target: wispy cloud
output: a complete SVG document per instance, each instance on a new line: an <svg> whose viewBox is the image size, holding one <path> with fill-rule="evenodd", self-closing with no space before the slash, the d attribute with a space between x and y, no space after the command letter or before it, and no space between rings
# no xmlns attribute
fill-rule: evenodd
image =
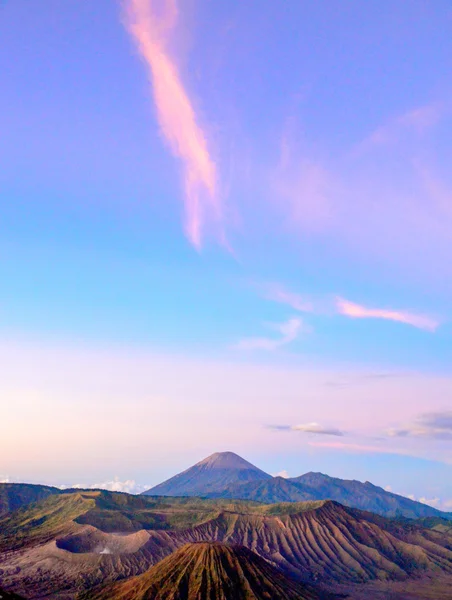
<svg viewBox="0 0 452 600"><path fill-rule="evenodd" d="M209 152L206 136L199 123L194 108L182 83L175 63L169 54L167 46L168 39L177 21L178 12L175 0L163 0L158 12L154 0L126 0L126 25L148 67L152 84L157 117L162 133L174 156L178 157L183 162L186 218L185 226L187 235L192 244L199 249L202 244L203 229L208 215L213 215L218 222L221 218L221 206L218 193L216 165Z"/></svg>
<svg viewBox="0 0 452 600"><path fill-rule="evenodd" d="M404 323L423 330L433 332L439 327L439 322L431 317L404 311L393 310L373 308L368 308L341 298L336 298L336 304L337 312L351 318L369 318L389 320Z"/></svg>
<svg viewBox="0 0 452 600"><path fill-rule="evenodd" d="M270 351L275 350L292 342L298 337L303 327L303 321L299 318L292 318L283 323L274 325L272 327L279 332L280 337L275 338L259 337L245 338L239 341L235 346L236 349L243 350L263 350Z"/></svg>
<svg viewBox="0 0 452 600"><path fill-rule="evenodd" d="M335 187L330 173L322 164L303 155L297 155L296 146L285 132L282 138L279 163L273 176L272 187L279 204L283 201L283 205L289 209L290 221L290 226L296 225L310 232L317 232L325 229L333 217L333 211L332 192Z"/></svg>
<svg viewBox="0 0 452 600"><path fill-rule="evenodd" d="M437 412L426 413L418 417L414 423L402 428L392 428L387 430L386 433L389 437L397 437L401 438L405 437L424 438L438 440L452 441L452 411Z"/></svg>
<svg viewBox="0 0 452 600"><path fill-rule="evenodd" d="M346 434L344 432L336 428L332 427L325 427L315 422L311 422L311 423L295 425L294 426L284 425L271 425L270 428L275 430L282 431L295 431L313 434L327 435L338 436L343 436Z"/></svg>
<svg viewBox="0 0 452 600"><path fill-rule="evenodd" d="M383 447L363 444L355 443L333 442L308 442L309 446L317 447L334 449L353 452L375 453L392 454L407 454L404 452L400 452L399 450L389 449Z"/></svg>
<svg viewBox="0 0 452 600"><path fill-rule="evenodd" d="M288 290L281 284L274 283L263 286L263 293L266 298L273 301L290 306L292 308L300 312L314 312L315 308L313 302L301 295Z"/></svg>
<svg viewBox="0 0 452 600"><path fill-rule="evenodd" d="M404 113L389 120L372 132L370 136L360 145L363 150L368 147L384 145L397 141L404 132L413 132L417 134L422 134L435 125L439 120L441 116L441 111L439 105L435 104L431 104L414 108Z"/></svg>
<svg viewBox="0 0 452 600"><path fill-rule="evenodd" d="M425 315L402 310L371 308L355 303L340 297L334 298L330 296L325 298L312 300L303 295L289 290L281 284L272 283L262 287L265 298L284 304L300 312L307 312L316 314L331 315L335 313L352 318L368 318L389 320L404 323L423 330L433 332L439 327L440 323L438 320L430 316Z"/></svg>

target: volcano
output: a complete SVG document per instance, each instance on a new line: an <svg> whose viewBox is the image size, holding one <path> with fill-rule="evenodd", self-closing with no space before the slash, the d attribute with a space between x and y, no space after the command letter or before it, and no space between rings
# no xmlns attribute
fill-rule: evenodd
<svg viewBox="0 0 452 600"><path fill-rule="evenodd" d="M144 495L163 496L203 496L218 493L232 485L261 481L270 480L271 476L253 465L233 452L220 452L211 455L188 469L145 492Z"/></svg>
<svg viewBox="0 0 452 600"><path fill-rule="evenodd" d="M230 546L225 544L204 542L187 544L160 562L143 574L125 581L105 587L97 594L89 595L94 600L124 600L128 599L141 600L241 600L314 600L330 596L320 595L312 589L287 577L268 562L250 550L242 546Z"/></svg>

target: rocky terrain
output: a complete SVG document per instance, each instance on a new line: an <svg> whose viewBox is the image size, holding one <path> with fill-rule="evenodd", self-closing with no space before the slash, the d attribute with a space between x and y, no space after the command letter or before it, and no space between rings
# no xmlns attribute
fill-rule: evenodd
<svg viewBox="0 0 452 600"><path fill-rule="evenodd" d="M91 592L88 597L97 600L236 600L314 600L328 597L330 595L317 593L311 588L285 576L282 572L253 552L242 546L233 546L217 543L208 542L187 544L141 575L107 586L100 590Z"/></svg>
<svg viewBox="0 0 452 600"><path fill-rule="evenodd" d="M414 581L452 581L452 535L423 527L411 522L399 522L328 501L263 505L252 502L190 498L161 498L95 491L79 492L54 495L0 519L0 585L29 599L46 597L64 599L76 598L101 586L144 574L152 567L187 544L212 542L248 548L285 575L303 584L316 587L318 593L341 591L353 597L362 587L377 594L381 585L410 585Z"/></svg>

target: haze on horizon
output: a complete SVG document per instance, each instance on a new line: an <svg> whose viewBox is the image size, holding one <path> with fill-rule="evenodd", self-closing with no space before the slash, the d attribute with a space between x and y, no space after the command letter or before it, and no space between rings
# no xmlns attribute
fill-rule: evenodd
<svg viewBox="0 0 452 600"><path fill-rule="evenodd" d="M216 451L232 450L267 472L297 476L309 470L369 481L444 509L452 510L452 178L449 162L452 121L452 8L449 1L397 0L390 2L328 0L328 10L313 0L278 2L142 0L79 2L7 0L0 4L0 276L2 293L0 297L0 480L104 486L133 491L147 489Z"/></svg>

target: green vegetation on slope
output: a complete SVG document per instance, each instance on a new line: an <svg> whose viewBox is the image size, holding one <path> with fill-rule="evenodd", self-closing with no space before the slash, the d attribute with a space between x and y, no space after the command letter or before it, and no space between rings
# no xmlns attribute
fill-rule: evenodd
<svg viewBox="0 0 452 600"><path fill-rule="evenodd" d="M52 495L62 493L58 488L41 485L14 483L0 483L0 518L4 515L8 513L30 504L44 499Z"/></svg>
<svg viewBox="0 0 452 600"><path fill-rule="evenodd" d="M0 519L0 551L9 551L22 546L28 546L38 543L43 543L66 531L69 524L78 517L88 511L95 506L95 499L98 492L78 493L55 495L50 496L44 500L30 505L16 511Z"/></svg>

